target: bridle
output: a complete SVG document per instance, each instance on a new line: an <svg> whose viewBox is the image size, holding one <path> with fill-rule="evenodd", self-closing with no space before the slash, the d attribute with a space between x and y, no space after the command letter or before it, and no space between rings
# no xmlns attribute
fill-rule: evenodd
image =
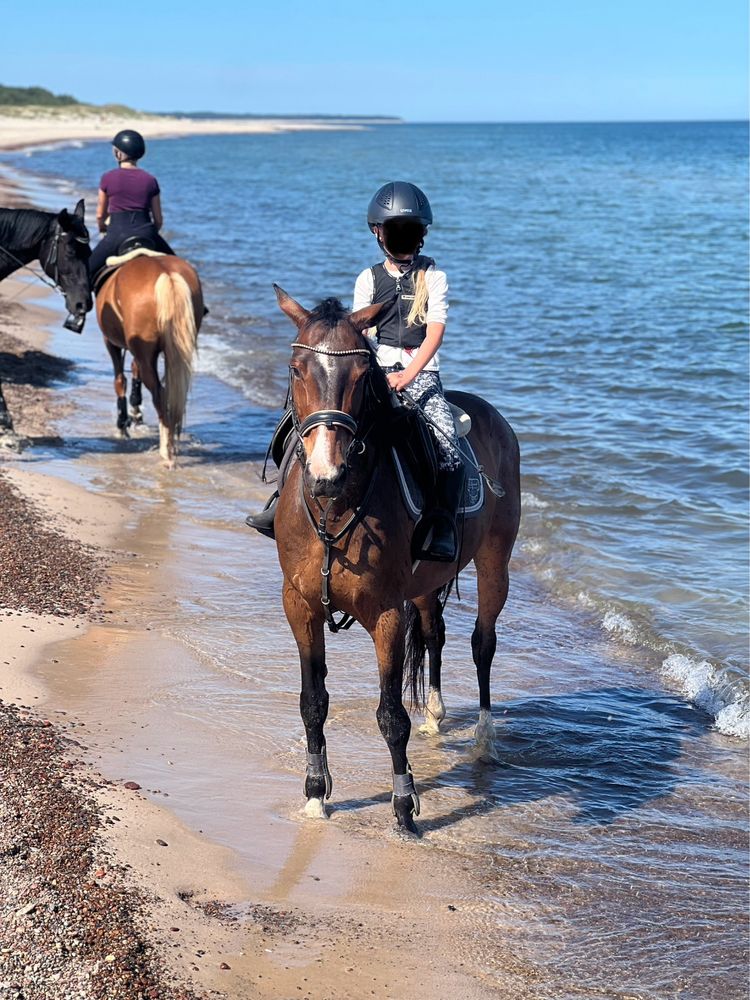
<svg viewBox="0 0 750 1000"><path fill-rule="evenodd" d="M54 232L51 237L46 237L41 241L42 245L49 240L49 251L44 260L41 252L38 259L42 267L42 274L27 262L23 261L5 247L0 245L0 251L20 267L29 271L48 287L65 293L59 279L59 247L64 231L60 223L56 220ZM74 240L82 244L89 245L89 237L72 236Z"/></svg>
<svg viewBox="0 0 750 1000"><path fill-rule="evenodd" d="M376 478L377 467L376 463L363 497L341 529L333 535L327 529L327 519L335 497L330 498L327 504L323 505L316 496L312 497L321 512L318 521L314 518L304 494L304 475L300 480L302 503L324 549L321 570L321 599L328 627L331 632L348 629L357 620L348 613L342 613L337 621L334 616L329 593L331 554L332 545L350 533L365 516ZM350 455L363 455L366 449L365 439L372 428L372 424L363 431L359 420L344 411L333 409L323 409L315 411L300 421L294 402L291 382L292 377L290 365L289 404L292 414L293 425L299 439L296 456L304 467L305 457L302 441L315 427L324 426L328 428L342 427L353 436L345 455L345 464L348 471ZM294 342L292 346L330 357L342 357L356 355L367 355L370 360L370 372L375 361L373 350L366 348L336 350Z"/></svg>

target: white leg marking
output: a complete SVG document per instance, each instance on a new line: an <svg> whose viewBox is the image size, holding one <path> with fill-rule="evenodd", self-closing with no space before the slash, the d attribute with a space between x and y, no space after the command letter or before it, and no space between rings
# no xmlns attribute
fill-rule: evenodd
<svg viewBox="0 0 750 1000"><path fill-rule="evenodd" d="M491 712L485 709L480 709L479 718L475 730L475 737L480 759L497 761L499 759L494 745L495 729L492 717Z"/></svg>
<svg viewBox="0 0 750 1000"><path fill-rule="evenodd" d="M440 729L440 724L445 717L446 713L445 707L440 690L431 687L429 693L425 711L425 722L419 727L419 731L428 735L435 735L439 733Z"/></svg>
<svg viewBox="0 0 750 1000"><path fill-rule="evenodd" d="M160 445L159 449L161 457L168 468L174 467L174 448L170 433L167 427L160 421L159 427L160 441Z"/></svg>
<svg viewBox="0 0 750 1000"><path fill-rule="evenodd" d="M328 820L328 814L322 798L310 798L300 812L308 818L323 820Z"/></svg>

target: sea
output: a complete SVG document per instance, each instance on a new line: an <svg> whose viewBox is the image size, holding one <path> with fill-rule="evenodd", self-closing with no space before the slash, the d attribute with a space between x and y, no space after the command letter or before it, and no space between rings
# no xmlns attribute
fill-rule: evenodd
<svg viewBox="0 0 750 1000"><path fill-rule="evenodd" d="M263 454L284 401L292 328L275 303L274 281L308 308L333 295L350 304L355 277L379 256L365 219L369 198L388 179L410 179L427 193L435 216L424 249L448 274L450 310L440 365L445 386L479 393L498 407L515 429L521 447L523 518L511 566L511 594L501 620L494 683L502 769L479 783L464 757L477 698L468 644L477 605L471 571L447 611L450 657L463 666L446 672L446 700L455 720L442 751L420 750L438 804L472 798L460 822L426 824L440 848L491 857L493 874L515 879L518 953L536 955L533 930L545 913L541 997L738 997L745 996L746 754L750 723L748 672L748 128L744 121L598 124L400 124L267 134L193 137L149 141L145 167L160 179L167 239L200 272L210 313L203 327L181 469L169 486L110 436L115 414L108 363L91 317L81 342L63 333L54 344L80 360L82 386L99 386L67 430L62 455L48 455L49 470L70 475L71 462L102 454L118 464L93 485L110 492L124 489L146 512L159 510L168 488L172 538L180 538L191 571L176 579L170 608L148 619L194 657L202 678L169 691L182 716L240 736L251 712L255 750L271 746L291 775L301 769L293 648L279 619L278 571L246 557L242 520L271 490L259 481ZM334 646L350 663L332 698L332 724L345 751L336 778L355 785L383 761L373 718L378 681L367 636L354 632ZM1 155L0 164L51 206L86 196L91 231L98 177L113 165L108 144L71 142ZM182 814L238 850L239 828L197 811L194 783ZM353 812L347 817L356 835L373 836L379 820ZM511 906L506 893L487 887L482 914ZM276 697L285 724L268 714L267 699ZM294 731L295 751L283 742Z"/></svg>

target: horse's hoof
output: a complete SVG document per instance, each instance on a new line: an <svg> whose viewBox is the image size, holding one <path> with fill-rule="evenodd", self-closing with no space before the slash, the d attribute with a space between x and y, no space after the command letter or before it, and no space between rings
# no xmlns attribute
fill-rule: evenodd
<svg viewBox="0 0 750 1000"><path fill-rule="evenodd" d="M117 436L121 439L129 439L130 435L127 427L121 427L123 428L117 427Z"/></svg>
<svg viewBox="0 0 750 1000"><path fill-rule="evenodd" d="M301 811L306 818L325 820L329 819L328 814L322 798L314 798L309 798Z"/></svg>
<svg viewBox="0 0 750 1000"><path fill-rule="evenodd" d="M132 423L138 426L143 423L143 416L142 411L134 409L130 411L130 418Z"/></svg>
<svg viewBox="0 0 750 1000"><path fill-rule="evenodd" d="M398 830L403 833L418 837L422 836L421 835L414 820L414 801L411 795L405 796L393 796L393 810L396 817Z"/></svg>
<svg viewBox="0 0 750 1000"><path fill-rule="evenodd" d="M419 726L418 732L425 735L431 736L440 735L440 728L439 721L428 713L426 714L424 723Z"/></svg>

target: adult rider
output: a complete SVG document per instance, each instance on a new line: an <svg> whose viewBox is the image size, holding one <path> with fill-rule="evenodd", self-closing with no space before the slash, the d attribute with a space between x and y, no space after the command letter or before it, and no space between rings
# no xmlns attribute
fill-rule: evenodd
<svg viewBox="0 0 750 1000"><path fill-rule="evenodd" d="M146 153L145 139L137 131L126 129L117 133L112 142L114 156L118 164L116 168L103 174L100 181L96 214L98 229L104 235L89 258L89 273L92 280L105 265L107 258L117 254L123 241L129 237L137 237L141 244L171 256L175 253L159 233L163 223L159 184L155 177L138 166L138 162Z"/></svg>

